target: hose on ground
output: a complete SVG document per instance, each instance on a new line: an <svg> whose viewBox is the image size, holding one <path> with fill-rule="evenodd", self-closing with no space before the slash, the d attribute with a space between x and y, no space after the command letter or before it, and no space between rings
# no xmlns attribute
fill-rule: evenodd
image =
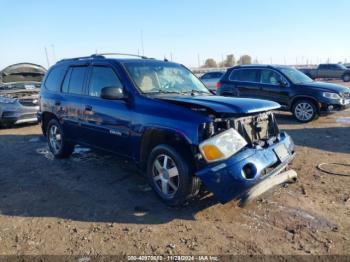
<svg viewBox="0 0 350 262"><path fill-rule="evenodd" d="M331 175L346 176L350 176L350 164L338 163L321 163L317 165L317 169L323 172ZM341 173L330 171L324 168L326 166L335 166L339 167L340 166L344 167L348 167L344 173Z"/></svg>

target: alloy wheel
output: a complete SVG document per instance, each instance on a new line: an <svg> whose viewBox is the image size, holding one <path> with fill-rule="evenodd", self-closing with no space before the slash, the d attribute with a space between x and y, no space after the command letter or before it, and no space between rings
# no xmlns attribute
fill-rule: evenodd
<svg viewBox="0 0 350 262"><path fill-rule="evenodd" d="M167 198L171 198L175 195L178 190L179 186L179 172L175 162L170 156L164 154L160 154L162 155L157 156L154 161L152 167L152 171L153 179L154 183L159 191Z"/></svg>
<svg viewBox="0 0 350 262"><path fill-rule="evenodd" d="M61 149L62 145L62 135L60 130L56 125L52 125L50 128L49 133L49 141L51 149L52 149L54 154L58 154Z"/></svg>
<svg viewBox="0 0 350 262"><path fill-rule="evenodd" d="M295 114L298 119L302 121L307 121L311 120L314 115L314 110L312 106L308 103L299 103L295 108Z"/></svg>

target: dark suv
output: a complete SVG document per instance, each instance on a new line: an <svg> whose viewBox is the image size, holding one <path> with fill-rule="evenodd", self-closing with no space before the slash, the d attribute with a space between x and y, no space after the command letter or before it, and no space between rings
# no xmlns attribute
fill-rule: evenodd
<svg viewBox="0 0 350 262"><path fill-rule="evenodd" d="M303 73L294 68L286 66L251 65L245 66L237 66L228 70L226 74L222 77L217 94L224 96L229 96L253 98L264 99L274 101L280 104L284 110L290 111L294 114L295 118L301 122L309 122L319 115L342 110L350 106L350 89L346 87L329 83L315 82Z"/></svg>
<svg viewBox="0 0 350 262"><path fill-rule="evenodd" d="M296 178L296 173L292 170L286 170L294 155L294 145L292 140L285 132L279 132L272 110L279 108L277 103L267 101L215 96L184 66L171 62L145 58L124 58L112 59L105 55L92 55L94 56L63 60L50 68L41 88L40 117L43 132L47 137L50 150L56 158L68 157L74 151L74 145L78 144L111 152L134 161L145 172L150 184L158 195L169 205L179 205L199 191L201 180L223 203L237 197L245 202L278 184Z"/></svg>

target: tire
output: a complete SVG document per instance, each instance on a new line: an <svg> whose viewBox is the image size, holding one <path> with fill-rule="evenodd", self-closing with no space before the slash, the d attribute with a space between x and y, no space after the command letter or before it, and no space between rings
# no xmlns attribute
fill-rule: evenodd
<svg viewBox="0 0 350 262"><path fill-rule="evenodd" d="M313 101L312 101L308 99L303 99L295 102L292 109L292 112L294 116L299 122L306 123L311 121L316 118L317 118L318 114L317 109Z"/></svg>
<svg viewBox="0 0 350 262"><path fill-rule="evenodd" d="M346 74L342 76L342 80L345 82L349 82L350 80L350 74Z"/></svg>
<svg viewBox="0 0 350 262"><path fill-rule="evenodd" d="M147 164L147 178L151 186L156 193L162 200L166 204L170 206L181 206L186 201L198 193L200 188L200 180L192 174L193 169L189 164L184 157L187 154L181 154L173 147L166 145L157 145L151 152Z"/></svg>
<svg viewBox="0 0 350 262"><path fill-rule="evenodd" d="M71 143L67 142L61 126L58 120L54 119L53 119L48 122L46 134L49 148L54 157L58 159L61 159L70 157L74 150L74 145Z"/></svg>

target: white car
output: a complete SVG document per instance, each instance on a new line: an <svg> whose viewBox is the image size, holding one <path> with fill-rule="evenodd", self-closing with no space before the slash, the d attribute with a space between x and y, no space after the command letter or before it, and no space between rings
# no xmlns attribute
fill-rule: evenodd
<svg viewBox="0 0 350 262"><path fill-rule="evenodd" d="M210 72L206 73L200 77L200 80L204 83L206 87L212 91L216 92L216 91L218 87L218 83L225 72L221 71L217 71L213 72Z"/></svg>

